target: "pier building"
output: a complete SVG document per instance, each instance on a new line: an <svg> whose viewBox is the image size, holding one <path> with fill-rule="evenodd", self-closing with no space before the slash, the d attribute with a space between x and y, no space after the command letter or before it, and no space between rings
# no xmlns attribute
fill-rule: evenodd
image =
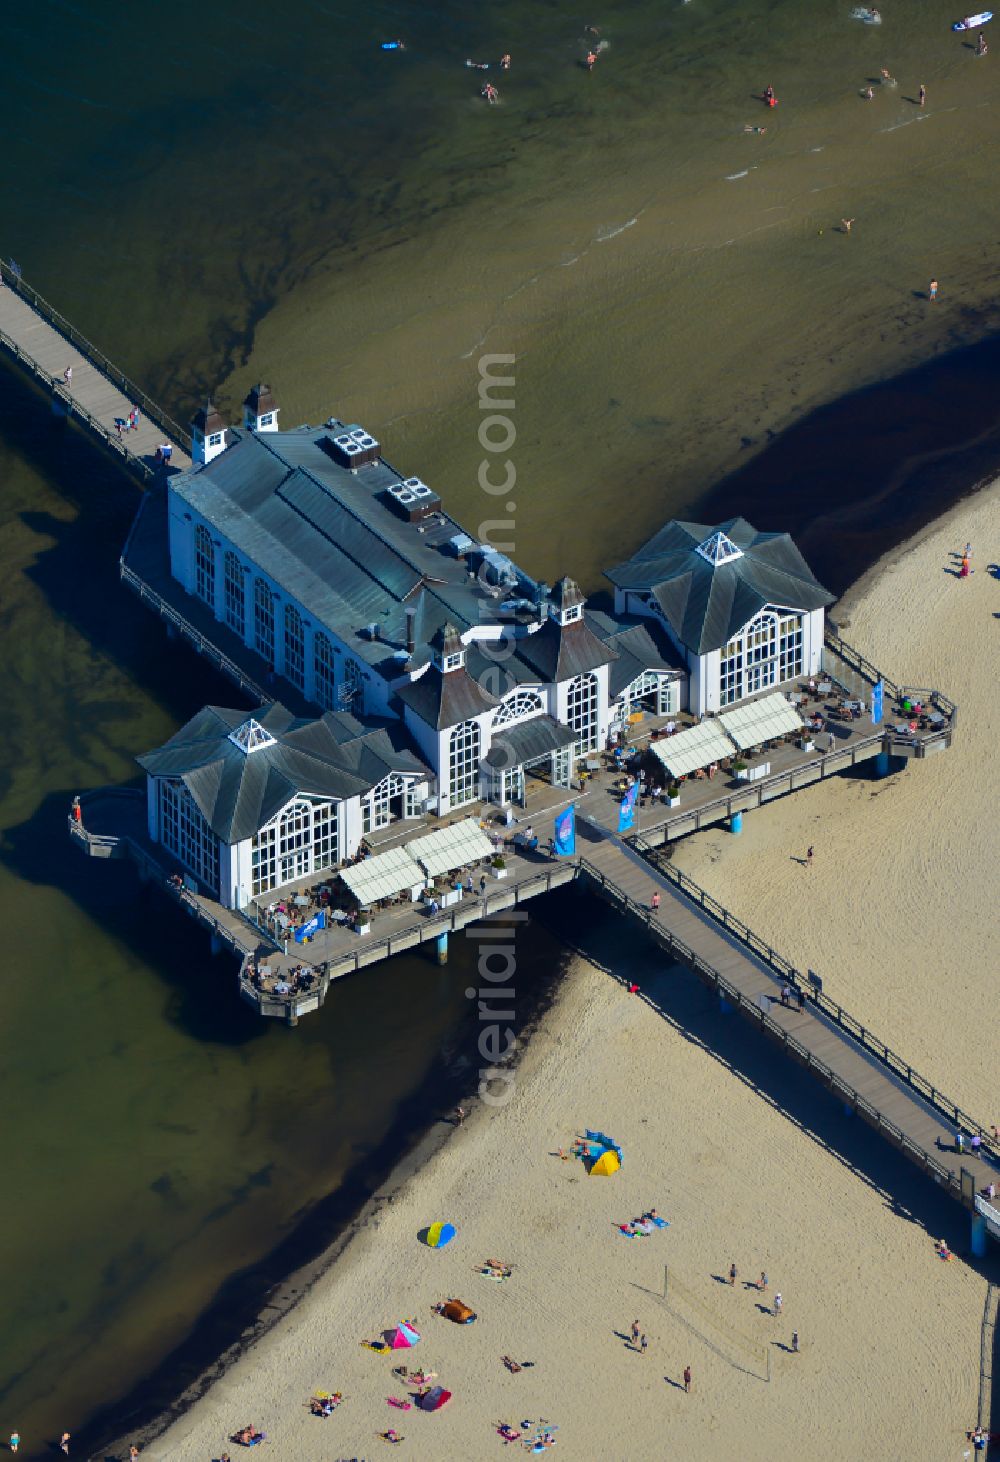
<svg viewBox="0 0 1000 1462"><path fill-rule="evenodd" d="M599 751L639 710L669 716L686 704L686 668L661 625L648 618L592 612L571 578L549 589L487 543L477 541L446 513L439 495L418 477L405 477L383 459L378 441L363 428L331 418L323 427L281 432L271 388L259 385L245 399L243 426L229 427L209 402L192 421L193 463L145 496L123 557L123 576L181 632L213 648L217 659L262 700L279 695L292 706L400 721L429 774L422 800L407 791L401 815L445 814L477 802L524 803L526 774L568 788L575 759Z"/></svg>
<svg viewBox="0 0 1000 1462"><path fill-rule="evenodd" d="M661 625L687 668L687 692L684 707L697 716L721 712L745 699L820 671L824 636L824 612L835 598L817 581L788 533L758 531L741 516L716 527L676 521L668 523L628 561L606 572L615 587L615 612L651 618Z"/></svg>
<svg viewBox="0 0 1000 1462"><path fill-rule="evenodd" d="M399 815L411 814L426 798L429 771L405 745L399 724L367 728L347 713L328 712L312 720L298 718L274 702L253 712L205 706L162 747L137 758L147 777L147 823L149 840L173 856L209 897L227 909L241 909L277 888L323 872L355 857L364 835L387 818L394 802Z"/></svg>

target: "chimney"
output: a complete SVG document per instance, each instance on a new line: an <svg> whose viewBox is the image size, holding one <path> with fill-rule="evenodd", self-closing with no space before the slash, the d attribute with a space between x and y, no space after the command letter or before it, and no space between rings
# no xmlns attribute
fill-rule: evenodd
<svg viewBox="0 0 1000 1462"><path fill-rule="evenodd" d="M412 656L415 652L415 626L417 611L416 606L408 605L404 607L406 619L406 636L405 645L408 655Z"/></svg>

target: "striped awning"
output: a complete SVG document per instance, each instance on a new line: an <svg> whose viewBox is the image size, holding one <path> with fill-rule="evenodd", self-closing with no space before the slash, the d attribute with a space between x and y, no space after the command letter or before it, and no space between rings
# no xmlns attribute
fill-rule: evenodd
<svg viewBox="0 0 1000 1462"><path fill-rule="evenodd" d="M733 744L719 724L718 720L705 720L699 724L669 737L659 739L651 743L650 748L673 777L685 776L696 770L709 766L733 754Z"/></svg>
<svg viewBox="0 0 1000 1462"><path fill-rule="evenodd" d="M408 843L408 850L419 863L429 878L478 862L494 854L493 844L474 819L467 819L442 829Z"/></svg>
<svg viewBox="0 0 1000 1462"><path fill-rule="evenodd" d="M718 719L741 750L746 750L783 735L801 731L803 724L793 705L780 693L774 693L749 702L722 713Z"/></svg>
<svg viewBox="0 0 1000 1462"><path fill-rule="evenodd" d="M362 908L366 907L382 899L389 898L405 889L413 890L422 887L425 881L423 870L411 856L406 847L397 847L340 870L339 876Z"/></svg>

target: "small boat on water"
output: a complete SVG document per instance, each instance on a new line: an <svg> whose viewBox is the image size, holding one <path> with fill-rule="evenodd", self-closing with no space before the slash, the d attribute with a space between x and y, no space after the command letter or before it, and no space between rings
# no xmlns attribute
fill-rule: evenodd
<svg viewBox="0 0 1000 1462"><path fill-rule="evenodd" d="M973 30L991 21L993 17L993 12L987 10L953 23L952 27L953 31L958 32Z"/></svg>

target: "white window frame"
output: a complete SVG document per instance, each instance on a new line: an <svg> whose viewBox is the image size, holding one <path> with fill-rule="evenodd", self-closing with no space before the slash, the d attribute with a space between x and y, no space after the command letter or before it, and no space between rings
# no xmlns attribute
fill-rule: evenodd
<svg viewBox="0 0 1000 1462"><path fill-rule="evenodd" d="M246 623L246 599L244 567L235 551L229 549L224 556L224 586L223 605L225 622L241 639L245 639Z"/></svg>
<svg viewBox="0 0 1000 1462"><path fill-rule="evenodd" d="M496 729L518 720L544 712L545 708L544 700L538 691L518 688L507 696L501 703L494 714L493 728Z"/></svg>
<svg viewBox="0 0 1000 1462"><path fill-rule="evenodd" d="M336 710L338 705L338 698L335 655L332 642L326 634L320 631L313 636L313 700L325 710Z"/></svg>
<svg viewBox="0 0 1000 1462"><path fill-rule="evenodd" d="M159 842L208 889L213 897L217 898L219 893L219 841L211 829L184 783L180 779L159 778L157 782Z"/></svg>
<svg viewBox="0 0 1000 1462"><path fill-rule="evenodd" d="M597 748L599 736L599 704L600 696L598 678L594 672L589 672L575 678L569 685L567 691L567 702L566 725L576 734L575 755L579 757Z"/></svg>
<svg viewBox="0 0 1000 1462"><path fill-rule="evenodd" d="M211 434L208 438L208 446L216 446L222 443L224 434L220 432L216 432Z"/></svg>
<svg viewBox="0 0 1000 1462"><path fill-rule="evenodd" d="M305 633L302 615L294 604L286 601L283 617L283 628L284 674L299 690L304 690L305 682Z"/></svg>
<svg viewBox="0 0 1000 1462"><path fill-rule="evenodd" d="M392 820L390 803L396 797L403 797L405 814L406 781L401 774L390 773L371 789L362 800L362 832L366 835L389 826Z"/></svg>
<svg viewBox="0 0 1000 1462"><path fill-rule="evenodd" d="M314 799L299 795L290 802L267 824L257 832L252 840L252 897L259 898L271 890L337 866L341 860L340 803L327 799Z"/></svg>
<svg viewBox="0 0 1000 1462"><path fill-rule="evenodd" d="M449 803L451 807L459 807L478 800L480 793L480 769L482 734L479 723L472 719L454 727L449 735L448 748Z"/></svg>
<svg viewBox="0 0 1000 1462"><path fill-rule="evenodd" d="M275 606L274 593L266 579L257 576L254 581L254 647L272 668L274 664L275 632Z"/></svg>
<svg viewBox="0 0 1000 1462"><path fill-rule="evenodd" d="M215 548L210 530L205 524L199 523L195 526L194 537L195 577L195 595L214 610L216 598L216 573Z"/></svg>

